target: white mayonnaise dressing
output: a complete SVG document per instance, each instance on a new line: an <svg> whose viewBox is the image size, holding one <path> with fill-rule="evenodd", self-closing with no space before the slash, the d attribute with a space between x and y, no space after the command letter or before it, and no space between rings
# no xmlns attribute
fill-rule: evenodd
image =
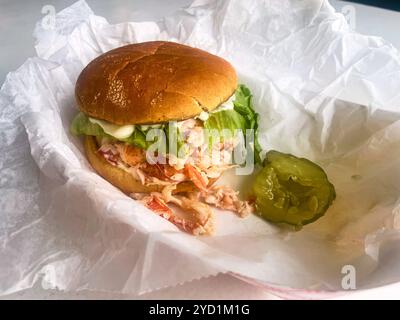
<svg viewBox="0 0 400 320"><path fill-rule="evenodd" d="M112 124L106 121L92 118L89 117L89 121L92 123L97 124L104 130L104 132L116 138L117 139L125 139L131 136L135 129L135 125L125 125L121 126Z"/></svg>

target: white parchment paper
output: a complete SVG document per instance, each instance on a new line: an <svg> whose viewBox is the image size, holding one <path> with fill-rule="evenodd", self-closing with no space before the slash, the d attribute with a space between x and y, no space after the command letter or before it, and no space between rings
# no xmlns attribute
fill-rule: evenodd
<svg viewBox="0 0 400 320"><path fill-rule="evenodd" d="M343 16L335 12L327 1L253 0L200 0L160 22L126 23L111 25L103 18L95 15L83 0L57 14L53 28L39 22L35 31L37 56L28 60L16 71L9 74L0 92L0 295L31 287L38 281L46 288L69 290L84 289L140 293L227 271L256 283L304 289L337 290L341 288L343 265L353 265L357 273L357 288L373 287L400 280L400 205L400 56L398 51L382 39L358 34L350 30ZM113 187L92 171L83 154L81 140L70 135L68 128L76 110L74 99L75 80L85 65L101 53L125 44L159 39L176 41L204 49L228 59L235 66L241 81L252 89L256 109L261 115L260 141L264 149L275 149L312 159L324 167L337 190L337 199L324 217L296 233L279 229L253 216L243 220L227 212L217 213L217 234L213 237L193 237L183 233Z"/></svg>

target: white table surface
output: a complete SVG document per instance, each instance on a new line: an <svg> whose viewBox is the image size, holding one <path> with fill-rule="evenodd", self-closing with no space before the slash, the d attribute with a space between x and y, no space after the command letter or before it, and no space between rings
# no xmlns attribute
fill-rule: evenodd
<svg viewBox="0 0 400 320"><path fill-rule="evenodd" d="M181 299L278 299L273 295L260 289L228 275L218 275L218 276L194 281L175 287L160 290L139 296L110 294L91 292L67 293L52 291L45 291L39 287L10 295L4 298L15 299L38 299L42 298L53 299ZM42 17L41 9L45 5L54 5L56 10L60 10L72 4L76 0L0 0L0 42L2 46L0 53L0 83L3 83L7 73L16 69L29 57L35 55L32 33L36 22ZM88 4L96 14L106 17L110 23L115 23L129 20L134 21L154 20L174 12L175 10L192 2L192 0L176 0L172 1L154 0L87 0ZM330 0L331 4L339 11L346 10L346 6L351 5L355 10L355 28L360 33L380 36L388 40L396 47L400 49L400 38L398 34L400 22L400 13L341 1ZM361 292L355 292L342 298L344 299L393 299L400 298L400 285L393 285L385 287Z"/></svg>

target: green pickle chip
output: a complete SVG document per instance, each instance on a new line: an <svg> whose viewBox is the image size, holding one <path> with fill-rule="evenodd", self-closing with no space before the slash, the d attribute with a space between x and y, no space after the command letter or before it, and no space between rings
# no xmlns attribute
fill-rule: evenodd
<svg viewBox="0 0 400 320"><path fill-rule="evenodd" d="M256 199L256 206L258 214L263 218L272 222L289 224L299 228L320 218L332 203L336 196L334 187L328 180L327 176L321 167L311 161L288 154L281 153L277 151L269 151L266 155L263 168L258 174L255 179L253 187L253 193Z"/></svg>

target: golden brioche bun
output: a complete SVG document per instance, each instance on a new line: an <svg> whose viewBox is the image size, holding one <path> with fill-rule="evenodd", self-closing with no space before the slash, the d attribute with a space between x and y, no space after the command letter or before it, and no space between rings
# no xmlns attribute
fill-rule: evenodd
<svg viewBox="0 0 400 320"><path fill-rule="evenodd" d="M164 186L160 185L144 186L141 182L137 180L130 174L124 170L110 164L102 155L98 153L98 146L95 137L91 136L85 136L84 145L86 155L89 162L98 174L115 186L117 187L127 194L132 193L147 193L156 191L161 192ZM192 182L181 182L174 191L174 193L183 192L190 192L195 191L195 187Z"/></svg>
<svg viewBox="0 0 400 320"><path fill-rule="evenodd" d="M225 60L219 57L198 49L176 43L163 41L156 41L128 45L115 49L103 54L89 63L81 73L76 84L75 93L79 108L84 113L91 117L101 119L118 125L135 124L150 124L192 118L204 111L211 111L229 98L237 87L237 77L234 68Z"/></svg>

